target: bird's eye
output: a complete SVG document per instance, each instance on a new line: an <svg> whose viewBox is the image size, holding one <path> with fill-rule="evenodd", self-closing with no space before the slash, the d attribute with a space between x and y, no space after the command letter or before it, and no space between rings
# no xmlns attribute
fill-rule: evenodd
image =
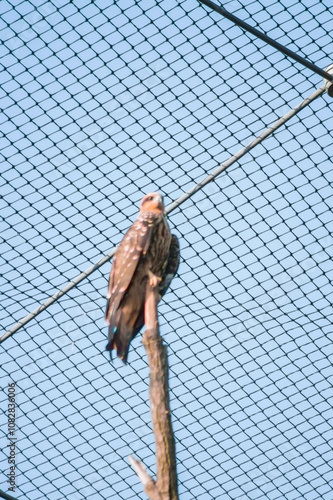
<svg viewBox="0 0 333 500"><path fill-rule="evenodd" d="M153 199L152 195L151 197L150 195L147 199L147 201L152 201Z"/></svg>

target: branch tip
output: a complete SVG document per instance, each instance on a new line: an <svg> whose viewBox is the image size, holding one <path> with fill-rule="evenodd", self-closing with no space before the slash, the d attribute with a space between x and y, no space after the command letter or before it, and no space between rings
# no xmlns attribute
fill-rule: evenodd
<svg viewBox="0 0 333 500"><path fill-rule="evenodd" d="M153 480L149 475L146 470L146 469L142 463L131 455L130 454L129 459L129 460L133 468L138 476L144 487L145 487L152 482L153 482Z"/></svg>

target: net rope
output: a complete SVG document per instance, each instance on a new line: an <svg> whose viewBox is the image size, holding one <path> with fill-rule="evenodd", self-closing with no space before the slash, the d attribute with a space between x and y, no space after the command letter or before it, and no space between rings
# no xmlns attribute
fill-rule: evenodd
<svg viewBox="0 0 333 500"><path fill-rule="evenodd" d="M195 0L177 2L172 0L114 3L60 0L31 2L10 0L0 3L1 193L1 290L0 315L3 334L13 326L116 247L136 215L141 197L152 190L161 192L170 208L169 222L181 245L180 270L159 308L161 333L168 346L172 419L175 433L180 499L331 500L332 492L332 196L332 100L324 91L322 78ZM111 364L106 353L105 298L110 258L1 344L0 378L2 383L0 424L2 488L5 492L8 471L7 385L16 382L16 490L9 495L34 500L145 498L141 485L128 461L128 455L136 455L153 475L155 471L154 443L149 410L147 362L140 334L132 343L127 367L117 360ZM333 15L329 2L234 0L222 3L225 9L322 69L332 64L330 49ZM294 116L203 187L201 183L278 120L316 92L316 96ZM178 209L173 200L183 200Z"/></svg>

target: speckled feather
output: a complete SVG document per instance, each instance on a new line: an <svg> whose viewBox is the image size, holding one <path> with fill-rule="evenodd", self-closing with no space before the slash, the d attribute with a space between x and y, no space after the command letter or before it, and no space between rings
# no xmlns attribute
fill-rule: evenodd
<svg viewBox="0 0 333 500"><path fill-rule="evenodd" d="M109 324L109 341L107 345L107 350L116 349L118 356L126 363L128 354L129 344L142 327L144 323L144 308L146 284L149 272L160 278L159 292L161 297L165 292L178 268L179 260L179 248L178 239L170 233L170 229L166 220L160 195L153 193L143 199L139 216L129 229L120 244L115 254L109 280L108 300L105 319ZM144 202L149 196L160 200L158 209L154 205L146 203L151 210L145 210Z"/></svg>

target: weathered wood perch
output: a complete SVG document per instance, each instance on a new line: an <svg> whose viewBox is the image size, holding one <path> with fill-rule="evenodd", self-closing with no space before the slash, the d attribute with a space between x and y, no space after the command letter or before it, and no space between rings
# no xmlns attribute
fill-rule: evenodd
<svg viewBox="0 0 333 500"><path fill-rule="evenodd" d="M174 437L172 428L169 402L168 379L168 369L167 350L159 333L158 317L157 313L158 295L158 287L152 287L148 282L146 288L145 317L146 330L143 337L143 343L147 353L150 369L150 397L151 413L156 445L157 477L156 482L151 478L142 464L131 456L130 458L131 464L137 473L144 487L146 493L150 500L178 500L175 447Z"/></svg>

